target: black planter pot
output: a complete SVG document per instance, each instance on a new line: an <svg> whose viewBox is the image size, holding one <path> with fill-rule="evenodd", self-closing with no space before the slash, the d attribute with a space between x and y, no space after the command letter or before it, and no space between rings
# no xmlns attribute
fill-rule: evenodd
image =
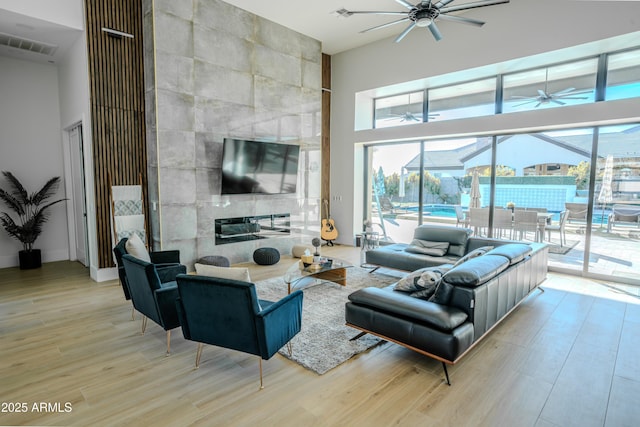
<svg viewBox="0 0 640 427"><path fill-rule="evenodd" d="M26 250L19 251L19 265L21 270L41 268L41 251L38 249L33 249L30 251L24 251Z"/></svg>

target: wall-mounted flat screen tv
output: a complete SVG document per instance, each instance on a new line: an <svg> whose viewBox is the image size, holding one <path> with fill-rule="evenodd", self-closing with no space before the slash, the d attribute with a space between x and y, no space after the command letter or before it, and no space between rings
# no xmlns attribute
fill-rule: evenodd
<svg viewBox="0 0 640 427"><path fill-rule="evenodd" d="M296 193L298 163L300 147L298 145L225 138L223 145L222 178L221 194L247 194L252 193L271 194Z"/></svg>

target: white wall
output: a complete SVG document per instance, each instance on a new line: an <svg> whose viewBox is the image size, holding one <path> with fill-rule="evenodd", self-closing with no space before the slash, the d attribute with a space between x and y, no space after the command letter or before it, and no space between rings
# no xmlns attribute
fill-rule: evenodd
<svg viewBox="0 0 640 427"><path fill-rule="evenodd" d="M3 57L0 58L0 170L12 172L22 183L28 191L38 191L51 177L64 175L61 135L57 68L53 65L45 65ZM45 224L43 232L35 244L35 248L41 249L43 262L47 262L68 259L68 245L66 209L64 204L58 204L51 208L49 221ZM18 265L18 251L22 249L21 243L13 239L2 229L0 233L0 268ZM65 197L63 182L55 198ZM7 211L6 207L2 205L1 211Z"/></svg>
<svg viewBox="0 0 640 427"><path fill-rule="evenodd" d="M354 233L361 229L362 186L345 184L361 182L362 164L354 161L361 143L369 142L503 132L512 132L579 124L602 123L623 118L640 120L640 101L636 99L604 104L595 104L523 114L513 114L354 132L356 95L360 92L398 83L419 80L440 84L446 79L437 77L457 72L460 79L470 79L479 72L504 73L522 66L520 58L552 52L538 57L537 61L561 61L570 59L570 55L581 55L612 50L622 43L628 43L632 36L600 43L595 42L640 30L640 2L589 2L562 0L513 0L508 4L469 11L467 15L488 22L482 29L440 20L438 24L444 38L436 43L425 29L415 29L399 44L394 43L392 38L332 56L331 156L332 214L341 231L339 243L352 244ZM584 48L567 50L571 47L584 44ZM532 60L527 66L537 65ZM640 39L636 33L635 44Z"/></svg>
<svg viewBox="0 0 640 427"><path fill-rule="evenodd" d="M60 97L60 120L64 150L65 172L65 179L67 183L67 194L69 194L68 211L73 212L70 169L69 165L71 161L70 156L77 154L69 144L67 130L79 123L83 126L83 138L86 193L87 202L88 242L89 265L91 269L91 277L100 281L100 273L98 269L97 248L97 232L95 203L93 166L91 120L87 47L85 35L81 34L58 65L58 81ZM115 268L104 269L106 274L105 279L115 278ZM71 233L75 232L73 222L69 222L69 229ZM82 221L82 218L76 218L72 216L69 221ZM72 254L74 249L70 248Z"/></svg>

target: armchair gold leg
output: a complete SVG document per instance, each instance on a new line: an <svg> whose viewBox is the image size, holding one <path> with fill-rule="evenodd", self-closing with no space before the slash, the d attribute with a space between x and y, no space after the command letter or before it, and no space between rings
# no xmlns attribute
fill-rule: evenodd
<svg viewBox="0 0 640 427"><path fill-rule="evenodd" d="M147 318L148 317L144 316L142 318L142 326L141 335L144 335L146 329L147 323Z"/></svg>
<svg viewBox="0 0 640 427"><path fill-rule="evenodd" d="M199 368L200 360L203 348L203 343L198 343L198 347L196 357L195 368L197 369Z"/></svg>
<svg viewBox="0 0 640 427"><path fill-rule="evenodd" d="M262 362L262 358L260 358L259 361L260 380L260 390L264 389L263 382L263 377Z"/></svg>
<svg viewBox="0 0 640 427"><path fill-rule="evenodd" d="M287 350L290 358L292 355L292 344L290 340L287 344Z"/></svg>
<svg viewBox="0 0 640 427"><path fill-rule="evenodd" d="M170 354L170 349L171 335L171 331L169 330L166 331L167 339L167 349L166 356L167 358Z"/></svg>
<svg viewBox="0 0 640 427"><path fill-rule="evenodd" d="M131 319L133 322L135 319L135 307L132 306L132 310Z"/></svg>

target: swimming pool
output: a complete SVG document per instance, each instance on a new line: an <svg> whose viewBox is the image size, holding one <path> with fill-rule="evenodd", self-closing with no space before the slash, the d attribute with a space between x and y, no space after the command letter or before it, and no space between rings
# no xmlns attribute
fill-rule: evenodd
<svg viewBox="0 0 640 427"><path fill-rule="evenodd" d="M453 205L439 204L426 204L422 206L424 212L429 212L429 216L451 218L456 218L455 208ZM608 224L608 212L604 211L604 218L602 212L594 212L592 220L593 224ZM553 214L550 220L557 222L559 221L560 215L560 211L548 211ZM402 208L411 212L418 212L418 205L413 206L409 206ZM467 212L468 208L463 207L463 211Z"/></svg>

